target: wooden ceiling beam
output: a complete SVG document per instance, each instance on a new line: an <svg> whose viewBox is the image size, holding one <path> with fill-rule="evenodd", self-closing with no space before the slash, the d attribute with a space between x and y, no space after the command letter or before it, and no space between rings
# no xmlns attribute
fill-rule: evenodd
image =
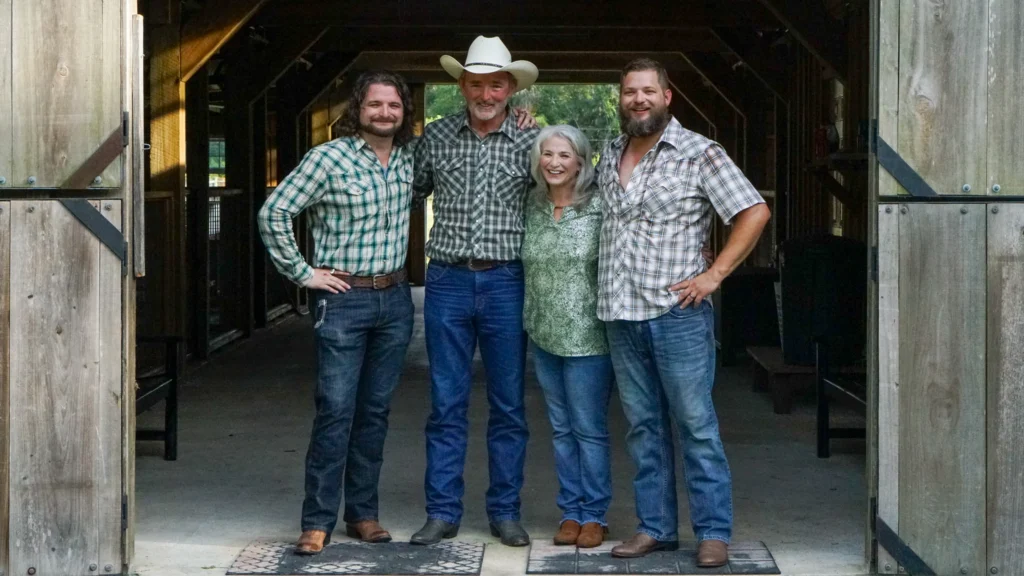
<svg viewBox="0 0 1024 576"><path fill-rule="evenodd" d="M180 81L185 82L207 63L211 57L247 23L269 0L219 0L208 2L202 11L191 15L182 25L180 44Z"/></svg>
<svg viewBox="0 0 1024 576"><path fill-rule="evenodd" d="M290 28L281 30L279 35L271 39L269 44L247 50L234 60L225 63L227 71L224 77L226 92L230 92L246 104L250 104L256 100L275 82L284 75L295 62L329 30L328 26L315 24L304 28Z"/></svg>
<svg viewBox="0 0 1024 576"><path fill-rule="evenodd" d="M488 2L454 2L442 0L376 0L372 2L353 2L346 0L306 0L302 2L271 1L261 12L257 22L264 25L303 25L313 21L335 25L395 25L416 26L423 31L432 27L447 29L462 27L494 27L508 33L515 27L544 28L549 30L602 28L608 30L624 30L636 34L645 29L687 29L721 25L757 25L775 22L772 13L753 0L733 0L725 10L719 0L654 0L631 4L625 11L620 3L583 0L564 0L557 2L542 0L521 0L500 10Z"/></svg>
<svg viewBox="0 0 1024 576"><path fill-rule="evenodd" d="M757 80L766 87L778 98L784 101L788 101L788 82L785 74L779 71L776 62L772 61L769 50L764 46L756 46L756 38L744 37L732 29L715 28L713 32L728 49L732 53L741 61L740 67L744 68Z"/></svg>
<svg viewBox="0 0 1024 576"><path fill-rule="evenodd" d="M419 27L405 26L373 27L333 26L331 33L326 36L312 49L322 51L465 51L477 35L500 36L515 58L519 51L626 51L696 51L719 52L728 49L708 27L689 29L682 33L677 30L651 30L638 35L612 34L597 30L573 30L556 32L539 27L515 30L502 30L494 27L447 29L436 28L424 30Z"/></svg>
<svg viewBox="0 0 1024 576"><path fill-rule="evenodd" d="M761 5L775 16L780 24L787 28L796 40L803 46L825 67L842 80L846 78L847 60L846 29L830 17L821 0L757 0Z"/></svg>

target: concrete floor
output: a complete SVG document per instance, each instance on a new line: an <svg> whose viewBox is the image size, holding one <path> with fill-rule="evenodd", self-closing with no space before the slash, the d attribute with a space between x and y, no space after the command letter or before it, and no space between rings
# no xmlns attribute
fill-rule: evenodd
<svg viewBox="0 0 1024 576"><path fill-rule="evenodd" d="M298 536L303 479L303 461L312 419L313 352L309 317L292 317L192 368L181 395L179 460L163 462L159 443L145 443L138 446L136 570L142 576L223 575L241 549L255 539L293 540ZM831 460L815 458L813 407L809 399L797 402L793 415L774 416L768 396L751 392L748 367L721 369L715 391L722 431L734 478L735 540L764 540L784 574L866 574L863 552L866 502L864 442L836 442ZM399 541L407 539L423 522L424 427L429 407L429 384L421 314L394 402L381 483L381 521ZM487 487L485 434L486 398L479 388L472 398L466 512L459 538L489 543L483 564L483 576L524 575L528 551L504 547L489 535L482 497ZM525 525L535 539L551 538L559 520L550 433L542 394L530 372L526 398L531 431L522 512ZM625 421L614 394L610 418L613 443L614 495L609 517L612 539L629 538L635 526L632 486L633 467L624 447ZM681 538L690 535L687 511L680 510ZM159 423L159 411L141 415L140 425ZM680 486L680 504L685 508L685 486ZM477 387L482 388L482 367L478 365ZM423 292L416 290L419 311Z"/></svg>

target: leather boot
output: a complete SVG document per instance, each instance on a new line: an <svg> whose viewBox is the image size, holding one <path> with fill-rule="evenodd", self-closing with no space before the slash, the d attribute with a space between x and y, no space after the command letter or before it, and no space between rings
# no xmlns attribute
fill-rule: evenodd
<svg viewBox="0 0 1024 576"><path fill-rule="evenodd" d="M579 548L592 548L601 545L603 541L604 535L607 531L607 528L596 522L588 522L583 525L576 543Z"/></svg>
<svg viewBox="0 0 1024 576"><path fill-rule="evenodd" d="M629 540L619 545L612 548L611 553L612 557L629 558L638 558L655 551L673 551L678 550L678 541L659 541L644 533L638 533Z"/></svg>
<svg viewBox="0 0 1024 576"><path fill-rule="evenodd" d="M346 535L350 537L355 538L367 543L383 543L390 542L392 538L389 532L382 528L378 521L374 519L368 519L346 525Z"/></svg>
<svg viewBox="0 0 1024 576"><path fill-rule="evenodd" d="M724 566L728 561L728 546L724 541L710 539L702 541L698 546L697 555L697 566L703 568Z"/></svg>
<svg viewBox="0 0 1024 576"><path fill-rule="evenodd" d="M307 556L316 555L322 552L323 548L330 542L330 536L327 532L320 530L307 530L302 532L295 548L295 554Z"/></svg>
<svg viewBox="0 0 1024 576"><path fill-rule="evenodd" d="M555 545L572 545L576 544L581 528L579 523L573 520L567 520L561 523L559 530L554 537L553 541Z"/></svg>

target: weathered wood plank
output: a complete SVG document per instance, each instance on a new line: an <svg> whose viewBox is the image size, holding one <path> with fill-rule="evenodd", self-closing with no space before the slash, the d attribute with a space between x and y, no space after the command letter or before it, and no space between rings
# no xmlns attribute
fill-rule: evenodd
<svg viewBox="0 0 1024 576"><path fill-rule="evenodd" d="M985 296L985 205L912 205L902 207L900 220L899 305L899 429L899 535L937 574L955 574L966 568L972 574L981 574L985 558L985 376L986 301Z"/></svg>
<svg viewBox="0 0 1024 576"><path fill-rule="evenodd" d="M1024 91L1024 72L1021 64L1024 60L1024 4L1019 0L990 0L989 26L988 99L988 189L991 194L995 192L994 186L999 185L999 195L1024 195L1024 130L1024 100L1021 96Z"/></svg>
<svg viewBox="0 0 1024 576"><path fill-rule="evenodd" d="M898 113L900 102L899 84L900 80L900 0L880 0L879 7L877 29L878 42L877 73L877 115L879 136L898 151L899 141L898 135L899 125ZM893 177L887 171L879 169L878 174L878 196L890 196L905 192L898 185Z"/></svg>
<svg viewBox="0 0 1024 576"><path fill-rule="evenodd" d="M145 87L146 83L144 63L144 24L142 16L132 15L131 21L131 37L129 65L131 69L129 94L131 99L131 152L132 222L133 260L135 277L145 277L145 232L144 219L145 185L145 155L143 148L145 141Z"/></svg>
<svg viewBox="0 0 1024 576"><path fill-rule="evenodd" d="M122 442L123 358L124 352L122 337L122 263L112 252L101 245L98 251L98 325L87 330L96 335L99 356L98 388L92 392L91 400L96 405L96 418L88 423L82 435L94 437L96 445L92 453L93 478L91 488L95 493L95 528L98 540L98 567L110 565L119 568L122 564L122 543L121 516L123 447ZM122 230L122 200L106 200L92 203L117 229Z"/></svg>
<svg viewBox="0 0 1024 576"><path fill-rule="evenodd" d="M10 228L10 202L0 202L0 572L8 567L9 533L9 423L10 373L9 369L10 321Z"/></svg>
<svg viewBox="0 0 1024 576"><path fill-rule="evenodd" d="M1024 441L1024 346L1024 206L1017 204L998 205L999 213L990 213L988 224L988 344L988 566L1007 574L1024 566L1024 453Z"/></svg>
<svg viewBox="0 0 1024 576"><path fill-rule="evenodd" d="M19 144L13 150L12 186L57 187L79 168L122 122L121 82L122 0L100 0L89 2L74 0L13 0L12 76L13 92L13 140ZM120 187L122 159L117 159L102 172L101 187ZM29 184L29 177L35 177L35 184Z"/></svg>
<svg viewBox="0 0 1024 576"><path fill-rule="evenodd" d="M971 194L983 194L987 176L987 100L988 2L946 2L903 1L900 13L899 48L899 115L898 152L939 194L963 194L967 185Z"/></svg>
<svg viewBox="0 0 1024 576"><path fill-rule="evenodd" d="M899 394L900 336L899 296L900 252L899 215L897 205L878 206L878 432L878 516L898 534L899 528L900 398ZM878 572L890 574L897 572L898 565L881 546L878 552Z"/></svg>
<svg viewBox="0 0 1024 576"><path fill-rule="evenodd" d="M13 146L12 71L13 63L11 57L11 31L13 13L12 0L0 0L0 181L0 188L12 186L12 158Z"/></svg>
<svg viewBox="0 0 1024 576"><path fill-rule="evenodd" d="M20 383L11 389L10 439L11 443L11 538L9 574L27 574L32 567L37 574L89 574L89 566L110 552L100 530L120 530L119 506L110 505L111 497L121 497L120 414L120 289L104 291L106 275L120 275L120 262L102 253L109 251L57 201L20 201L11 203L11 251L34 265L11 268L11 332L20 335L10 343L11 380ZM116 338L118 349L111 351L105 342Z"/></svg>

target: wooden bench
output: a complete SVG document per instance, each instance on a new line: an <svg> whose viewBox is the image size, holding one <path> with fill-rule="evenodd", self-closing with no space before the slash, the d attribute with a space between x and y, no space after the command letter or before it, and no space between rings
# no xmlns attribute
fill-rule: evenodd
<svg viewBox="0 0 1024 576"><path fill-rule="evenodd" d="M165 350L164 369L142 375L137 378L136 399L136 415L140 414L152 408L161 401L165 401L164 429L136 429L136 441L164 441L164 459L170 461L177 460L178 404L178 391L181 368L180 362L183 357L180 353L182 342L181 337L137 337L137 343L164 344Z"/></svg>
<svg viewBox="0 0 1024 576"><path fill-rule="evenodd" d="M848 403L866 413L866 378L857 369L850 369L843 373L836 374L830 369L828 347L819 342L816 346L816 364L815 368L817 407L817 454L819 458L829 458L831 453L831 438L848 438L861 439L866 438L866 428L832 427L830 421L830 399L835 398Z"/></svg>
<svg viewBox="0 0 1024 576"><path fill-rule="evenodd" d="M784 361L781 347L768 347L750 346L745 349L754 362L754 388L756 392L765 389L771 390L773 404L773 411L777 414L789 414L792 409L792 399L793 391L799 387L807 387L812 383L814 376L814 367L787 365Z"/></svg>

